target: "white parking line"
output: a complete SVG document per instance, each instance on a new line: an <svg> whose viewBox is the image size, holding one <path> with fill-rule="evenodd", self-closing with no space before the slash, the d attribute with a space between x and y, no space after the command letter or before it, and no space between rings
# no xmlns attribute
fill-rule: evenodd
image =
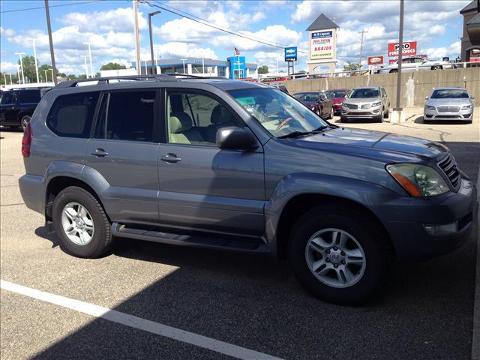
<svg viewBox="0 0 480 360"><path fill-rule="evenodd" d="M477 233L477 253L476 264L475 285L474 304L473 315L472 348L472 360L480 360L480 240ZM477 199L480 203L480 163L479 168L477 179ZM477 214L477 232L480 228L480 208Z"/></svg>
<svg viewBox="0 0 480 360"><path fill-rule="evenodd" d="M240 359L259 359L278 360L279 358L214 339L165 325L104 307L46 292L27 287L3 280L0 280L0 288L9 291L66 308L98 318L104 319L130 327L200 347Z"/></svg>

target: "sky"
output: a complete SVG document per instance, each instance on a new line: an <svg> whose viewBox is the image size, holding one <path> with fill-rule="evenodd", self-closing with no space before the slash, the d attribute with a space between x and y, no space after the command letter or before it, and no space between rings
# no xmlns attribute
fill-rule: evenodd
<svg viewBox="0 0 480 360"><path fill-rule="evenodd" d="M398 41L399 2L395 0L326 1L167 1L149 0L150 4L165 6L174 11L179 10L201 18L220 27L271 43L283 46L299 46L299 58L296 69L301 70L306 68L308 45L308 35L305 30L322 12L339 25L337 50L338 68L348 61L358 62L360 51L360 31L365 30L363 60L372 55L386 55L388 42ZM91 45L94 71L98 71L101 65L111 61L130 65L135 58L134 24L131 0L75 0L66 1L50 0L50 11L57 68L67 74L84 74L84 56L88 55L88 41ZM270 71L286 70L282 49L231 35L163 10L152 18L155 53L162 59L190 57L201 57L224 60L234 54L234 47L250 62L269 66ZM405 31L404 40L417 40L417 54L425 54L434 60L448 55L452 58L459 56L462 31L462 17L458 12L471 1L465 0L447 1L405 0ZM12 0L1 0L0 26L0 48L1 72L15 73L18 56L14 53L21 52L32 55L32 39L36 39L37 57L41 64L50 62L48 39L45 12L42 1ZM141 59L150 59L147 14L160 9L147 4L139 4L139 19L141 38Z"/></svg>

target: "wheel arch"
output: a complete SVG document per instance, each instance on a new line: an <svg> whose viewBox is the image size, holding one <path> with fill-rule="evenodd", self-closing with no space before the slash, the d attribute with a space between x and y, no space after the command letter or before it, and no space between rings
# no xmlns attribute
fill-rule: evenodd
<svg viewBox="0 0 480 360"><path fill-rule="evenodd" d="M276 252L278 257L282 259L286 258L288 249L288 243L292 227L299 218L314 207L321 206L331 207L340 206L348 208L366 215L372 221L377 225L378 229L385 237L394 254L394 245L387 230L383 224L373 211L363 204L351 199L335 195L330 195L319 193L303 193L292 197L285 205L282 210L276 229Z"/></svg>
<svg viewBox="0 0 480 360"><path fill-rule="evenodd" d="M101 199L95 190L86 182L80 179L69 176L61 175L50 178L46 188L45 211L46 221L52 221L52 209L53 203L56 197L60 192L66 188L71 186L75 186L81 188L85 190L95 197L105 211L105 209Z"/></svg>

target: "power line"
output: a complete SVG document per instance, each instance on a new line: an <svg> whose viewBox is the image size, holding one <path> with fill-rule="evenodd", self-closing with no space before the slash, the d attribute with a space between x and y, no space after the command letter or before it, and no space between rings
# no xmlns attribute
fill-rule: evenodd
<svg viewBox="0 0 480 360"><path fill-rule="evenodd" d="M50 8L57 7L71 6L76 5L80 5L92 3L100 1L104 1L102 0L91 0L91 1L71 2L60 4L55 5L51 5L49 6ZM35 10L44 9L44 5L40 7L33 7L29 8L17 9L8 10L0 11L1 14L17 12L28 11Z"/></svg>
<svg viewBox="0 0 480 360"><path fill-rule="evenodd" d="M278 48L283 49L288 46L281 45L273 43L247 35L227 29L221 27L213 24L202 18L172 7L170 6L153 4L147 0L141 0L141 2L174 14L188 19L190 20L215 29L235 36L243 38L263 44L269 46ZM306 53L305 51L299 50L298 52Z"/></svg>

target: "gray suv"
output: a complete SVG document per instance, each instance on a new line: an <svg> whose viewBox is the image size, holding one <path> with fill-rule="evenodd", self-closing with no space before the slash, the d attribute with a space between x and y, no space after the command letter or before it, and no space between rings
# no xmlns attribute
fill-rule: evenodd
<svg viewBox="0 0 480 360"><path fill-rule="evenodd" d="M390 101L384 88L382 87L363 87L361 88L356 88L352 89L349 95L345 99L342 104L341 119L342 122L347 122L358 119L365 119L374 120L382 123L384 118L388 118L389 114Z"/></svg>
<svg viewBox="0 0 480 360"><path fill-rule="evenodd" d="M88 83L64 82L43 97L25 131L22 145L26 174L20 178L21 193L27 206L43 215L56 232L62 249L72 255L85 258L100 257L107 252L114 238L125 237L162 243L270 254L288 259L294 272L305 287L320 299L341 304L354 304L364 301L384 278L388 268L396 260L419 260L452 251L463 243L471 229L476 196L472 182L458 168L454 158L446 146L426 140L384 133L338 127L325 121L293 98L277 89L247 82L165 75L112 80L104 79Z"/></svg>

